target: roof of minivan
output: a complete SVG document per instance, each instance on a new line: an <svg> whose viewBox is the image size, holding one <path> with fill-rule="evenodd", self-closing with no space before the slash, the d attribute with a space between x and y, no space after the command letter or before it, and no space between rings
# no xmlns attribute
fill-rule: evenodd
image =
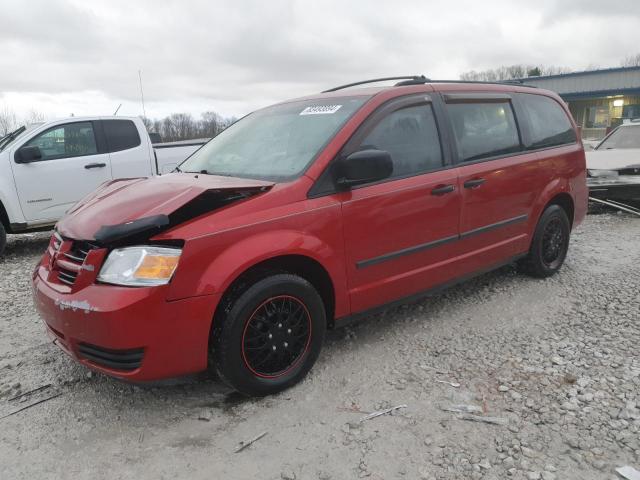
<svg viewBox="0 0 640 480"><path fill-rule="evenodd" d="M453 92L457 91L474 92L498 92L503 93L507 92L520 93L538 93L546 95L556 96L553 92L524 85L496 83L442 81L442 82L435 81L420 84L397 86L386 86L357 88L351 87L329 92L324 92L305 96L287 100L280 103L286 103L298 101L359 96L370 97L386 92L397 92L397 96L405 94L424 92Z"/></svg>

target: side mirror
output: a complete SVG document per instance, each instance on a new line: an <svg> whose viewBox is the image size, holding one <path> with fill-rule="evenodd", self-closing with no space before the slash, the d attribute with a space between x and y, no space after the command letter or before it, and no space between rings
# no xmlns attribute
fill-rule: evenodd
<svg viewBox="0 0 640 480"><path fill-rule="evenodd" d="M42 158L42 154L38 146L23 146L17 151L15 155L15 159L16 163L23 164L41 160Z"/></svg>
<svg viewBox="0 0 640 480"><path fill-rule="evenodd" d="M378 181L389 177L393 172L393 163L389 152L373 149L369 149L355 152L340 160L335 165L334 177L338 187L342 189L348 189L354 186Z"/></svg>

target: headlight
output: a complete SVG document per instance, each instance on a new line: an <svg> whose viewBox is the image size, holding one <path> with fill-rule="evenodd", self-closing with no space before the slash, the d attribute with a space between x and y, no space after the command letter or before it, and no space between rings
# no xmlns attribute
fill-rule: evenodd
<svg viewBox="0 0 640 480"><path fill-rule="evenodd" d="M178 248L147 246L137 246L112 250L107 258L98 276L98 281L112 284L128 286L152 286L168 284L175 271L182 251Z"/></svg>
<svg viewBox="0 0 640 480"><path fill-rule="evenodd" d="M618 171L614 170L604 170L594 169L591 169L587 170L589 176L592 177L596 178L601 177L618 177L619 175Z"/></svg>

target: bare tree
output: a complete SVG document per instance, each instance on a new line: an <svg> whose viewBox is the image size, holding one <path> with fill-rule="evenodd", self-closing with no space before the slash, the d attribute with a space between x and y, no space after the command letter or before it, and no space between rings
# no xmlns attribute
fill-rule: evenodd
<svg viewBox="0 0 640 480"><path fill-rule="evenodd" d="M6 105L2 105L0 108L0 136L4 136L16 129L17 125L17 119L15 114L13 110Z"/></svg>
<svg viewBox="0 0 640 480"><path fill-rule="evenodd" d="M32 124L44 122L46 118L44 114L34 109L31 109L24 118L24 123L28 124Z"/></svg>
<svg viewBox="0 0 640 480"><path fill-rule="evenodd" d="M210 138L214 137L220 133L223 129L225 120L220 115L212 111L208 111L201 114L201 119L198 125L198 136L202 138Z"/></svg>
<svg viewBox="0 0 640 480"><path fill-rule="evenodd" d="M190 114L184 113L178 113L172 114L162 119L151 119L144 117L141 118L148 132L160 134L162 141L167 142L200 138L213 138L230 125L236 121L235 117L226 118L213 111L208 111L201 114L201 118L197 121Z"/></svg>
<svg viewBox="0 0 640 480"><path fill-rule="evenodd" d="M639 54L629 56L624 59L621 63L622 68L623 67L633 67L640 66L640 53L637 53Z"/></svg>
<svg viewBox="0 0 640 480"><path fill-rule="evenodd" d="M548 75L552 75L570 72L570 69L563 67L518 64L509 66L501 66L496 68L479 71L472 70L461 74L459 79L467 81L486 81L491 82L509 80Z"/></svg>

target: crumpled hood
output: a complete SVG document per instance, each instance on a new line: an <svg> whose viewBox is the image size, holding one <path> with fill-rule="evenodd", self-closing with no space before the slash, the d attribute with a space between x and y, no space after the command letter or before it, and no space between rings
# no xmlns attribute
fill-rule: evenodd
<svg viewBox="0 0 640 480"><path fill-rule="evenodd" d="M166 175L148 178L120 179L105 183L70 209L57 226L59 233L68 238L88 240L95 240L97 231L106 226L122 225L149 217L171 216L180 210L179 221L185 221L198 215L225 205L231 200L240 199L270 189L274 183L256 180L200 174L174 173ZM184 206L192 202L197 204L192 216L185 212ZM205 202L198 200L208 196L212 197ZM216 199L227 199L227 202L216 202Z"/></svg>
<svg viewBox="0 0 640 480"><path fill-rule="evenodd" d="M586 153L586 158L587 168L590 169L615 170L631 166L640 165L640 149L612 149L610 150L597 150L584 152Z"/></svg>

